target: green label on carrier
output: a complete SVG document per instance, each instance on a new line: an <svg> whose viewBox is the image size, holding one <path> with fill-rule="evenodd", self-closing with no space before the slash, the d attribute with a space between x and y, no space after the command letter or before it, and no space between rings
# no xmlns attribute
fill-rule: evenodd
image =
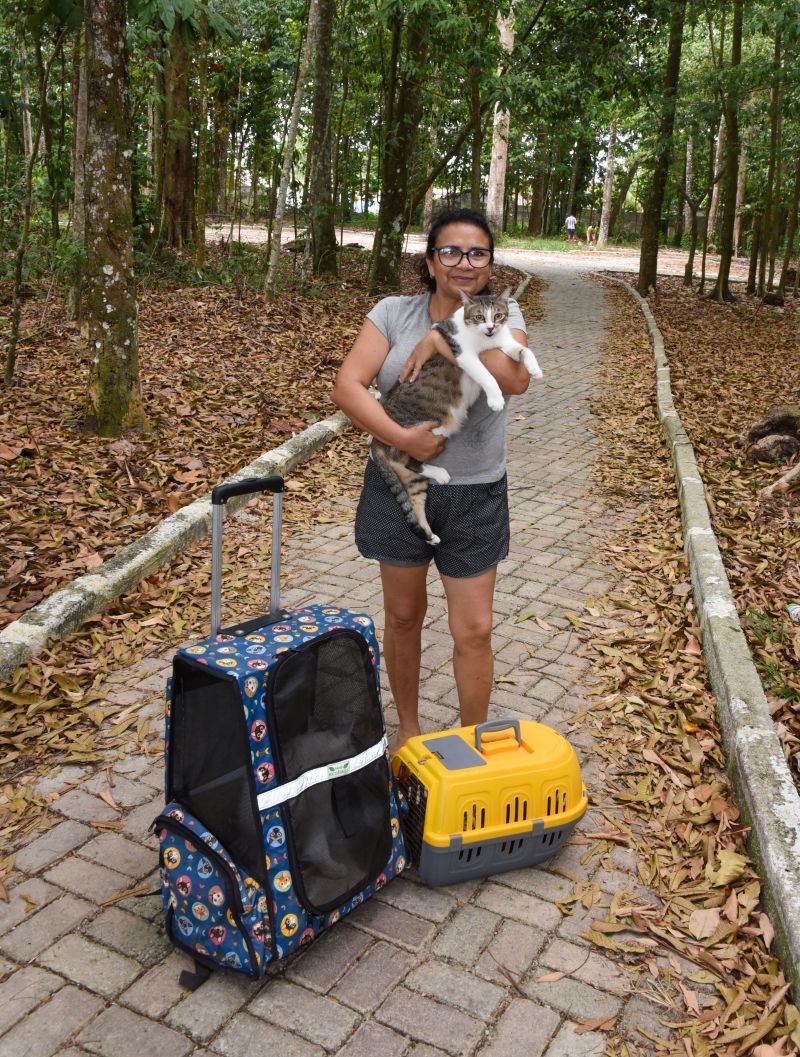
<svg viewBox="0 0 800 1057"><path fill-rule="evenodd" d="M350 761L348 760L343 762L329 765L327 767L327 773L329 778L334 778L349 773L350 769Z"/></svg>

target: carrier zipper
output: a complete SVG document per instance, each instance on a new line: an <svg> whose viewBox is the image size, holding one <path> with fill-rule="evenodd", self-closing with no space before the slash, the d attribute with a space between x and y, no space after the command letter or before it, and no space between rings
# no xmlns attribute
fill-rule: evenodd
<svg viewBox="0 0 800 1057"><path fill-rule="evenodd" d="M159 815L153 823L153 828L160 827L167 828L179 833L191 842L199 850L204 849L203 853L216 863L225 881L226 887L234 905L234 917L239 929L245 940L253 967L253 975L257 978L260 974L260 967L250 935L242 920L244 908L238 883L234 872L224 857L206 844L193 830L168 816ZM163 851L160 851L160 859L163 864Z"/></svg>

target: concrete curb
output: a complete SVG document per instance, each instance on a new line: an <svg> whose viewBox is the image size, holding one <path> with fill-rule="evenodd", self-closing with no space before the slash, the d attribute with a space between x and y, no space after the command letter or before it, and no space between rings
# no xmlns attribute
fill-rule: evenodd
<svg viewBox="0 0 800 1057"><path fill-rule="evenodd" d="M720 718L729 770L746 823L751 827L749 850L758 865L765 887L765 896L787 978L791 980L796 998L800 992L800 798L787 766L762 685L743 633L713 529L693 446L674 407L670 379L670 370L661 334L647 302L626 281L607 276L623 287L642 309L652 339L656 370L657 411L672 458L679 493L685 548L689 559L694 601L700 618L704 652Z"/></svg>
<svg viewBox="0 0 800 1057"><path fill-rule="evenodd" d="M20 665L40 653L51 639L62 639L88 618L118 598L140 580L156 571L193 542L209 534L211 523L211 495L194 501L165 519L92 572L77 578L42 601L0 632L0 679L9 679ZM344 430L351 422L342 412L312 425L280 446L261 455L227 480L234 481L249 477L274 474L286 475ZM236 497L227 502L231 512L247 502L247 497Z"/></svg>

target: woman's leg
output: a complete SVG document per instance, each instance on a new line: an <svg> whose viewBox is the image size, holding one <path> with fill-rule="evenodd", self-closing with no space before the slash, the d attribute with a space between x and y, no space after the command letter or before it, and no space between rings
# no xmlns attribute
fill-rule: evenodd
<svg viewBox="0 0 800 1057"><path fill-rule="evenodd" d="M447 598L449 625L454 642L453 665L460 706L461 723L466 726L486 721L493 682L493 657L491 645L493 614L493 597L496 575L496 566L477 576L466 578L455 578L441 575Z"/></svg>
<svg viewBox="0 0 800 1057"><path fill-rule="evenodd" d="M426 582L428 565L400 567L381 563L380 568L384 600L385 622L383 653L388 677L399 720L396 748L400 748L408 739L420 733L418 711L422 626L427 608Z"/></svg>

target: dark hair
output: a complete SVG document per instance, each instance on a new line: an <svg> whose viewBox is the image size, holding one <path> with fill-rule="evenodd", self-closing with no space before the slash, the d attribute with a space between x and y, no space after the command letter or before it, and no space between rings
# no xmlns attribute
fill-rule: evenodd
<svg viewBox="0 0 800 1057"><path fill-rule="evenodd" d="M418 269L421 282L432 294L436 289L436 279L430 275L427 265L427 260L432 258L440 230L445 226L455 223L463 223L472 225L481 229L487 235L492 261L494 257L494 237L484 214L480 211L468 208L445 208L435 215L429 228L425 253L419 260Z"/></svg>

